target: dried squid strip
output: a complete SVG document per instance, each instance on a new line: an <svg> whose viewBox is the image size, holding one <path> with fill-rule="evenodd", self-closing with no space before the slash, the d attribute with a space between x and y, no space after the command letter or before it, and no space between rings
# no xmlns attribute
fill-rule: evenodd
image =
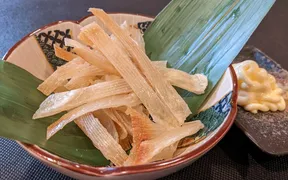
<svg viewBox="0 0 288 180"><path fill-rule="evenodd" d="M52 94L43 101L38 109L33 116L33 119L41 118L53 115L59 113L63 111L72 109L76 107L96 100L115 95L123 94L132 92L132 90L126 82L122 78L117 80L109 81L95 84L87 87L69 91L65 92Z"/></svg>
<svg viewBox="0 0 288 180"><path fill-rule="evenodd" d="M149 113L147 109L142 105L139 105L132 108L134 109L140 113L145 116L149 116ZM127 108L126 109L127 111Z"/></svg>
<svg viewBox="0 0 288 180"><path fill-rule="evenodd" d="M129 156L127 160L124 164L126 166L133 165L135 160L136 160L139 155L137 151L138 148L143 141L148 140L155 138L167 130L164 127L153 122L146 116L145 117L143 113L137 111L137 110L131 108L127 108L126 113L130 115L131 119L132 130L133 138L133 147L130 152Z"/></svg>
<svg viewBox="0 0 288 180"><path fill-rule="evenodd" d="M158 154L153 157L151 161L152 162L154 161L165 160L173 158L175 152L176 152L179 142L179 141L165 148Z"/></svg>
<svg viewBox="0 0 288 180"><path fill-rule="evenodd" d="M201 74L199 74L191 75L187 73L176 69L168 68L157 68L160 70L161 74L163 74L165 78L170 84L174 86L179 87L188 91L192 92L196 94L203 94L208 85L208 80L206 76Z"/></svg>
<svg viewBox="0 0 288 180"><path fill-rule="evenodd" d="M78 57L78 56L72 53L65 50L58 46L59 45L54 44L54 48L55 54L58 58L60 58L66 61L70 61Z"/></svg>
<svg viewBox="0 0 288 180"><path fill-rule="evenodd" d="M122 77L114 75L104 75L102 78L104 79L102 80L109 81L118 79L122 79Z"/></svg>
<svg viewBox="0 0 288 180"><path fill-rule="evenodd" d="M109 118L101 118L103 117L102 115L100 119L97 115L94 114L96 113L93 113L94 117L98 119L100 122L106 129L109 133L115 140L115 141L119 143L119 135L117 131L116 126L113 121Z"/></svg>
<svg viewBox="0 0 288 180"><path fill-rule="evenodd" d="M105 158L109 160L114 164L117 166L122 166L124 162L127 158L128 157L126 153L123 149L108 132L104 126L100 123L98 119L94 118L92 114L88 114L82 116L76 120L75 121L75 122L80 128L90 139L93 143L95 147L101 151Z"/></svg>
<svg viewBox="0 0 288 180"><path fill-rule="evenodd" d="M81 76L79 77L75 77L71 78L67 84L63 86L68 90L72 90L86 87L92 84L90 83L97 79L96 78L95 76Z"/></svg>
<svg viewBox="0 0 288 180"><path fill-rule="evenodd" d="M128 134L124 126L125 125L120 124L114 120L109 116L105 113L105 109L101 109L103 110L100 110L93 112L94 117L95 117L101 121L106 121L106 120L110 122L114 122L113 123L115 127L115 129L118 135L118 140L117 140L119 143L120 139L125 139L125 136L126 138Z"/></svg>
<svg viewBox="0 0 288 180"><path fill-rule="evenodd" d="M77 118L85 114L102 109L117 107L125 105L131 107L141 103L135 94L131 93L133 94L123 95L118 95L105 98L98 100L97 101L88 103L78 107L70 111L66 114L64 115L58 120L52 124L47 128L47 139L48 139L64 127L64 126L73 121Z"/></svg>
<svg viewBox="0 0 288 180"><path fill-rule="evenodd" d="M157 95L142 75L134 64L130 59L126 52L123 51L121 47L116 46L110 38L104 31L100 26L94 23L85 27L80 33L89 37L94 44L106 57L114 66L130 86L145 106L149 111L153 117L155 121L165 126L179 126L179 124L175 117L168 107Z"/></svg>
<svg viewBox="0 0 288 180"><path fill-rule="evenodd" d="M63 81L62 85L59 86L52 92L57 93L68 91L68 90L65 86L68 82L68 80L64 81Z"/></svg>
<svg viewBox="0 0 288 180"><path fill-rule="evenodd" d="M117 111L113 108L114 109L110 109L110 113L112 113L119 123L123 125L123 126L127 132L128 134L132 136L132 129L131 120L130 122L127 116L126 118L126 115L122 113Z"/></svg>
<svg viewBox="0 0 288 180"><path fill-rule="evenodd" d="M121 122L122 120L122 122L125 127L127 131L130 136L133 136L132 125L131 121L130 116L129 116L124 113L120 111L116 111L117 115L117 117L118 115ZM114 107L113 109L115 109Z"/></svg>
<svg viewBox="0 0 288 180"><path fill-rule="evenodd" d="M127 139L128 133L123 123L116 115L114 110L112 109L105 109L101 111L106 114L108 117L114 121L114 123L118 125L118 132L121 140L125 139L126 137Z"/></svg>
<svg viewBox="0 0 288 180"><path fill-rule="evenodd" d="M202 121L192 121L194 122L185 123L180 127L172 129L169 130L163 133L152 139L141 142L139 145L133 146L133 148L131 152L133 152L133 153L130 157L130 154L127 160L124 164L127 166L128 165L138 165L147 163L153 161L153 158L159 154L166 148L178 142L183 138L194 134L204 127L204 125L200 122Z"/></svg>
<svg viewBox="0 0 288 180"><path fill-rule="evenodd" d="M80 43L74 40L65 38L65 45L68 46L74 47L73 51L79 56L89 63L101 69L110 74L114 74L119 75L119 74L109 61L99 52L98 51L92 50L88 47L87 47Z"/></svg>
<svg viewBox="0 0 288 180"><path fill-rule="evenodd" d="M61 86L69 79L73 77L90 76L105 75L104 71L96 67L92 66L81 58L77 58L73 60L60 67L42 83L38 86L38 90L42 92L44 94L48 96L50 94L56 89L60 86Z"/></svg>
<svg viewBox="0 0 288 180"><path fill-rule="evenodd" d="M38 86L38 90L42 92L43 94L48 95L52 93L56 88L62 85L67 81L67 79L71 78L75 72L84 67L86 67L89 65L84 65L85 61L80 58L77 58L73 60L60 67L58 67L56 71L51 75L42 83Z"/></svg>
<svg viewBox="0 0 288 180"><path fill-rule="evenodd" d="M125 139L121 140L120 141L119 143L124 150L127 151L131 149L132 147L132 145L133 141L132 136L128 135Z"/></svg>
<svg viewBox="0 0 288 180"><path fill-rule="evenodd" d="M168 107L171 111L178 121L181 126L186 119L187 116L191 114L191 112L188 106L182 98L172 86L164 79L162 77L160 73L152 64L150 60L147 56L128 34L119 27L117 23L114 22L112 18L101 9L91 8L88 10L93 13L113 34L119 40L129 53L132 58L133 62L137 64L137 65L143 73L149 82L155 90L157 94ZM91 38L89 39L96 45ZM98 47L98 49L103 49L102 47ZM110 58L107 59L111 61ZM115 67L117 65L113 64Z"/></svg>
<svg viewBox="0 0 288 180"><path fill-rule="evenodd" d="M128 108L126 112L126 113L130 115L131 119L131 123L133 135L133 142L135 145L139 144L143 141L148 140L155 138L160 134L165 132L167 129L164 127L151 121L148 116L146 116L132 108Z"/></svg>
<svg viewBox="0 0 288 180"><path fill-rule="evenodd" d="M159 70L162 75L162 77L166 79L171 85L176 86L194 93L197 94L203 94L208 84L208 81L206 76L200 74L194 75L188 75L190 74L175 69L169 68L163 68L167 66L167 61L153 61L152 63L154 67ZM110 63L101 53L96 51L94 52L83 45L76 41L69 39L65 40L66 44L75 47L74 50L76 53L88 62L95 65L99 66L99 63L102 65L105 64L109 64L109 70L106 71L109 72L113 74L118 74L116 69L114 67L110 67L111 64ZM101 59L105 60L104 62L95 63L96 59ZM85 36L80 36L83 37Z"/></svg>
<svg viewBox="0 0 288 180"><path fill-rule="evenodd" d="M167 66L167 61L152 61L152 63L154 66L155 67L159 70L159 68L166 68Z"/></svg>

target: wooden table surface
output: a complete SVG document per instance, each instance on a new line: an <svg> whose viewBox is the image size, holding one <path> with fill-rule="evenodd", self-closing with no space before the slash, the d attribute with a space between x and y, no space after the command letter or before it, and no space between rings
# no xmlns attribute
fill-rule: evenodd
<svg viewBox="0 0 288 180"><path fill-rule="evenodd" d="M10 48L25 35L49 23L61 20L77 20L86 15L88 7L97 7L102 8L109 12L116 12L137 13L151 16L155 16L170 0L83 0L79 1L63 0L0 0L0 58ZM195 163L174 175L164 178L167 179L191 179L192 175L196 179L217 179L221 176L221 179L288 179L288 156L280 158L269 156L263 153L252 143L248 139L238 128L233 127L226 136L216 147ZM248 43L257 47L288 69L288 62L286 59L288 56L288 39L287 35L288 29L288 0L278 0L274 6L250 39ZM2 163L1 169L14 162L4 160L0 158L0 164ZM25 176L25 173L38 173L30 170L29 172L23 172L23 179L30 179ZM2 148L0 144L0 154ZM21 157L17 160L21 162Z"/></svg>

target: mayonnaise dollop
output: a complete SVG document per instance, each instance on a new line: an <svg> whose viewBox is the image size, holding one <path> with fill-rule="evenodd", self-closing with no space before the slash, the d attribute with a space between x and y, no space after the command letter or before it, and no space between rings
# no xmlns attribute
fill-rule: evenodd
<svg viewBox="0 0 288 180"><path fill-rule="evenodd" d="M264 69L259 67L255 61L247 60L241 63L235 64L233 66L236 72L238 80L238 105L244 107L244 109L253 113L257 113L258 110L266 112L270 110L275 111L279 110L281 111L285 110L286 106L285 100L282 95L283 93L282 89L278 87L275 78L271 75Z"/></svg>

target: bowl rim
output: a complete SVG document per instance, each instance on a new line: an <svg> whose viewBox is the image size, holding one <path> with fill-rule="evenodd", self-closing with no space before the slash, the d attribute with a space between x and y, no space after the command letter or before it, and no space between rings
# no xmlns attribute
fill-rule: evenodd
<svg viewBox="0 0 288 180"><path fill-rule="evenodd" d="M227 119L221 127L218 132L214 134L214 137L205 142L202 146L184 155L167 160L155 162L147 164L134 166L122 167L97 167L76 163L65 159L51 153L35 145L19 142L20 146L30 153L33 156L45 162L52 163L52 165L62 168L70 170L74 172L87 175L100 177L111 176L118 176L130 174L146 173L150 172L163 170L174 167L184 164L188 163L194 159L199 157L204 154L215 146L226 134L234 122L237 112L237 103L238 91L237 76L231 64L229 68L232 77L233 87L231 99L231 105L232 107ZM70 22L78 24L90 17L94 15L91 14L84 17L77 21L69 20L57 21L46 25L41 27L25 36L10 48L7 52L3 57L5 61L17 47L23 42L30 37L34 35L38 32L52 26L66 22ZM110 13L108 14L123 15L127 15L142 16L148 18L154 18L154 17L145 15L129 13Z"/></svg>

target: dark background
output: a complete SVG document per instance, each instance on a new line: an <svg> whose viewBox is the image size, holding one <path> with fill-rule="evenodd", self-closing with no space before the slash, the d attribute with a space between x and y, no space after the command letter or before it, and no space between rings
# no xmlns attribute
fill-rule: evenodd
<svg viewBox="0 0 288 180"><path fill-rule="evenodd" d="M97 7L102 8L109 12L120 12L133 13L154 16L171 0L76 0L0 0L0 58L10 48L25 35L51 22L62 20L78 20L89 13L86 12L89 7ZM288 156L274 157L261 152L237 127L233 126L232 128L223 140L203 157L193 164L183 170L163 179L225 179L229 180L244 179L288 179ZM248 44L256 46L282 65L287 69L288 65L286 58L288 54L288 39L286 35L288 31L288 0L278 0L249 41ZM43 165L39 162L31 157L15 143L4 139L0 139L0 179L69 179ZM45 171L49 176L41 176Z"/></svg>

